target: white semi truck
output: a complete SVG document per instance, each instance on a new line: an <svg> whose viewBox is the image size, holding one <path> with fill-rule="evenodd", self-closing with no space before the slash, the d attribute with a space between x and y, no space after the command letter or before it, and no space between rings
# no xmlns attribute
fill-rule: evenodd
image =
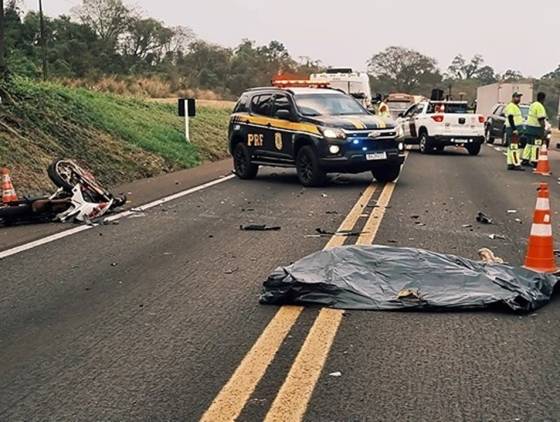
<svg viewBox="0 0 560 422"><path fill-rule="evenodd" d="M368 109L372 109L372 94L368 73L356 72L349 68L332 68L323 73L311 74L310 81L329 82L330 87L340 90L356 98Z"/></svg>
<svg viewBox="0 0 560 422"><path fill-rule="evenodd" d="M510 102L514 92L519 92L523 94L522 103L529 104L533 102L533 85L529 83L517 83L496 83L479 87L477 91L477 102L476 113L487 117L491 115L493 110L497 104L506 104Z"/></svg>

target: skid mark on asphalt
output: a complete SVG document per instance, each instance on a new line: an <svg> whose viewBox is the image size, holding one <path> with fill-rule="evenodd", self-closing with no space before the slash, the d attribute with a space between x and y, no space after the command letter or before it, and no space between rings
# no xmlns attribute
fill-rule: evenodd
<svg viewBox="0 0 560 422"><path fill-rule="evenodd" d="M342 310L324 308L320 312L312 327L285 380L265 419L266 422L287 421L297 421L302 420L314 389L327 358L344 314ZM373 211L365 225L364 232L358 239L357 245L369 245L373 243L394 190L397 183L387 183L384 188Z"/></svg>
<svg viewBox="0 0 560 422"><path fill-rule="evenodd" d="M257 385L272 362L282 343L276 336L274 331L267 328L273 325L277 331L280 326L283 334L282 340L285 337L303 310L303 307L292 307L292 314L295 318L289 327L285 327L286 323L283 319L283 306L273 318L263 333L244 358L229 380L216 397L200 420L205 422L222 421L233 421L239 416ZM352 230L356 225L364 209L371 199L378 185L372 183L364 191L352 209L347 215L337 231ZM323 249L332 248L343 244L347 237L334 235ZM306 349L312 347L315 351L315 342ZM313 327L310 332L315 332ZM327 347L326 352L331 349Z"/></svg>

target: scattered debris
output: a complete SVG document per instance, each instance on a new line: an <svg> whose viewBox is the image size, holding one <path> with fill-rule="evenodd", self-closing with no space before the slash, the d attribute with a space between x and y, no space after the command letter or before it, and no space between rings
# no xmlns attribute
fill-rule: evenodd
<svg viewBox="0 0 560 422"><path fill-rule="evenodd" d="M420 227L425 226L426 226L426 224L421 222L415 222L416 227L417 226L422 226Z"/></svg>
<svg viewBox="0 0 560 422"><path fill-rule="evenodd" d="M517 214L518 211L513 209L511 209L506 211L508 212L506 213L511 214Z"/></svg>
<svg viewBox="0 0 560 422"><path fill-rule="evenodd" d="M242 208L241 211L244 212L253 212L256 210L253 208Z"/></svg>
<svg viewBox="0 0 560 422"><path fill-rule="evenodd" d="M362 214L358 217L361 218L366 218L370 216L370 214Z"/></svg>
<svg viewBox="0 0 560 422"><path fill-rule="evenodd" d="M420 215L411 215L410 218L413 219L419 219L420 217Z"/></svg>
<svg viewBox="0 0 560 422"><path fill-rule="evenodd" d="M140 213L135 213L129 216L131 217L128 218L141 218L146 217L146 214L142 212L138 212Z"/></svg>
<svg viewBox="0 0 560 422"><path fill-rule="evenodd" d="M330 231L327 231L317 227L316 231L319 235L320 236L339 236L354 237L359 236L368 232L356 231L356 232L349 230L343 230L334 232Z"/></svg>
<svg viewBox="0 0 560 422"><path fill-rule="evenodd" d="M118 266L118 263L114 262L110 264L112 265L110 266L114 267Z"/></svg>
<svg viewBox="0 0 560 422"><path fill-rule="evenodd" d="M476 218L476 221L482 224L493 224L493 220L482 212L479 212Z"/></svg>
<svg viewBox="0 0 560 422"><path fill-rule="evenodd" d="M336 211L326 211L326 214L331 215L336 215L339 213Z"/></svg>
<svg viewBox="0 0 560 422"><path fill-rule="evenodd" d="M462 228L471 228L474 226L471 224L466 224L462 225Z"/></svg>
<svg viewBox="0 0 560 422"><path fill-rule="evenodd" d="M495 240L506 240L506 237L502 235L496 234L490 234L489 237L490 239Z"/></svg>
<svg viewBox="0 0 560 422"><path fill-rule="evenodd" d="M230 275L238 271L240 269L238 268L233 268L235 269L226 270L225 269L224 274L229 275Z"/></svg>
<svg viewBox="0 0 560 422"><path fill-rule="evenodd" d="M329 374L329 376L334 377L341 377L342 375L343 374L339 371L335 371L337 372L333 372Z"/></svg>
<svg viewBox="0 0 560 422"><path fill-rule="evenodd" d="M281 227L277 226L273 226L254 224L250 224L248 225L242 225L240 226L240 230L245 231L277 231L281 230Z"/></svg>
<svg viewBox="0 0 560 422"><path fill-rule="evenodd" d="M501 258L495 256L495 255L490 249L486 248L483 248L478 251L479 256L481 260L487 263L492 264L496 263L499 264L504 264L504 260Z"/></svg>
<svg viewBox="0 0 560 422"><path fill-rule="evenodd" d="M324 198L327 198L329 196L327 194L323 193L320 195Z"/></svg>
<svg viewBox="0 0 560 422"><path fill-rule="evenodd" d="M521 219L519 218L515 218L515 220L514 221L519 223L522 224L523 223Z"/></svg>

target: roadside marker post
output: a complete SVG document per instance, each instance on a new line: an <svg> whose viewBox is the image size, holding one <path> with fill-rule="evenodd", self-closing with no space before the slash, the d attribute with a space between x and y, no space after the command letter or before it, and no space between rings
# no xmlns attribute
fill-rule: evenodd
<svg viewBox="0 0 560 422"><path fill-rule="evenodd" d="M189 119L196 116L196 100L193 98L180 98L178 101L178 115L181 117L185 117L185 134L186 142L190 144L190 128Z"/></svg>

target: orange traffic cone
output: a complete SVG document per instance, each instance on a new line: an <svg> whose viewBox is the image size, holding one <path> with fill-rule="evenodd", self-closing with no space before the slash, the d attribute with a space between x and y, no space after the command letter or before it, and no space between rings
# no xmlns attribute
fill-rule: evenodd
<svg viewBox="0 0 560 422"><path fill-rule="evenodd" d="M3 167L0 171L1 180L2 200L2 204L8 204L14 202L18 200L15 190L11 181L9 169Z"/></svg>
<svg viewBox="0 0 560 422"><path fill-rule="evenodd" d="M548 158L548 151L545 143L543 141L543 143L539 152L539 156L537 166L535 170L534 171L535 174L538 174L544 176L550 176L551 173Z"/></svg>
<svg viewBox="0 0 560 422"><path fill-rule="evenodd" d="M528 246L524 267L537 272L548 273L553 273L558 271L556 264L553 248L553 242L550 205L548 183L540 183L538 190L538 194Z"/></svg>

